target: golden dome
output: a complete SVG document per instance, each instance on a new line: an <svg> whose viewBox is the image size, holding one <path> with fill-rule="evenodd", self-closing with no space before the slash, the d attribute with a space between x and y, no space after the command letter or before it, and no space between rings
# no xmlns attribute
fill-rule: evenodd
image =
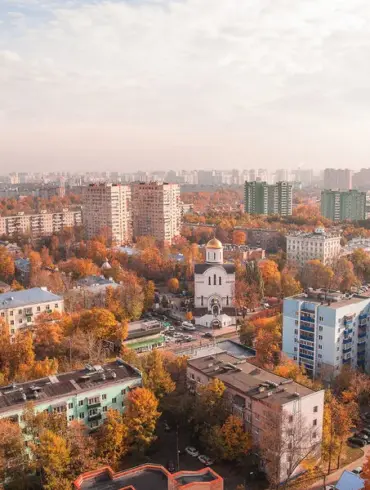
<svg viewBox="0 0 370 490"><path fill-rule="evenodd" d="M218 239L214 238L207 243L206 248L217 249L222 249L222 244Z"/></svg>

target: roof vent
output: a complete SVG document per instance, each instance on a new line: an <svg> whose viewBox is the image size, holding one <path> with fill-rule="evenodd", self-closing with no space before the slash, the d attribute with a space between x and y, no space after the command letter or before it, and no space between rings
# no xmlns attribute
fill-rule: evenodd
<svg viewBox="0 0 370 490"><path fill-rule="evenodd" d="M22 395L21 395L23 400L26 401L27 400L27 396L26 393L22 393Z"/></svg>
<svg viewBox="0 0 370 490"><path fill-rule="evenodd" d="M298 392L294 392L293 396L296 397L300 397L300 394Z"/></svg>

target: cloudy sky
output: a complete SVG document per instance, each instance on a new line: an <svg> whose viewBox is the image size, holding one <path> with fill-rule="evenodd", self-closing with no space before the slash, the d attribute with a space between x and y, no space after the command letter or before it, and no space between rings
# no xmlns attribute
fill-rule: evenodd
<svg viewBox="0 0 370 490"><path fill-rule="evenodd" d="M370 166L370 1L363 0L0 0L0 172L11 170L88 170L97 169L131 171L139 169L180 168L285 167Z"/></svg>

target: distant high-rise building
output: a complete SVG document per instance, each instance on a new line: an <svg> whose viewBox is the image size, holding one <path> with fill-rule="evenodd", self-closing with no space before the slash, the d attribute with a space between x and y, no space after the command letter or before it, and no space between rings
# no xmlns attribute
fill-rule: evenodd
<svg viewBox="0 0 370 490"><path fill-rule="evenodd" d="M131 196L131 190L129 186L109 183L102 183L98 184L91 184L83 189L83 221L88 239L102 234L115 243L121 244L130 242L132 238Z"/></svg>
<svg viewBox="0 0 370 490"><path fill-rule="evenodd" d="M333 221L354 220L364 220L366 212L366 193L355 190L342 191L330 190L324 190L321 194L321 213L324 217Z"/></svg>
<svg viewBox="0 0 370 490"><path fill-rule="evenodd" d="M275 214L283 216L288 216L292 214L292 185L285 181L278 182L272 185L269 185L265 182L255 182L245 182L245 212L251 214L262 214L266 215Z"/></svg>
<svg viewBox="0 0 370 490"><path fill-rule="evenodd" d="M180 189L179 184L160 183L152 182L150 183L134 183L132 186L132 197L133 229L134 237L145 236L152 236L158 241L162 243L172 243L173 238L180 234L181 224Z"/></svg>
<svg viewBox="0 0 370 490"><path fill-rule="evenodd" d="M326 168L324 172L324 189L333 189L348 190L352 189L352 171L349 169L340 169Z"/></svg>

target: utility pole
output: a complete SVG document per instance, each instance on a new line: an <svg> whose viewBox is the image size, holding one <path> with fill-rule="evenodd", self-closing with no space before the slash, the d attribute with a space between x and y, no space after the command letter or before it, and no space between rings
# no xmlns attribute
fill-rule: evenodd
<svg viewBox="0 0 370 490"><path fill-rule="evenodd" d="M177 464L177 471L180 471L180 460L179 443L178 430L179 426L177 422L176 427L176 446Z"/></svg>

